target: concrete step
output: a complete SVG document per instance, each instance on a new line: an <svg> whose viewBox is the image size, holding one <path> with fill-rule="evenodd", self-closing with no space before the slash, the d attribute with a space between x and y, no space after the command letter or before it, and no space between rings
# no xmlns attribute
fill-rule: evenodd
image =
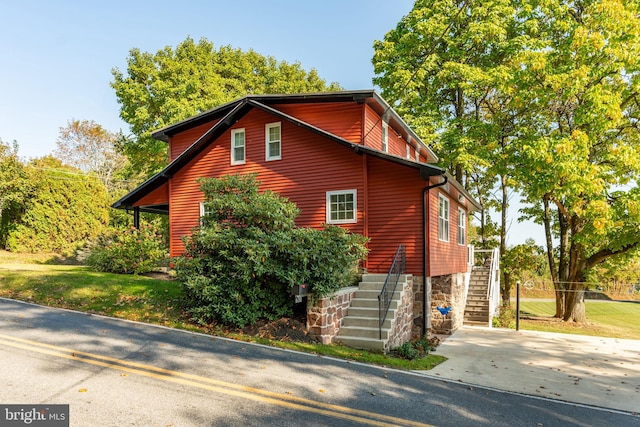
<svg viewBox="0 0 640 427"><path fill-rule="evenodd" d="M338 336L336 339L337 342L345 346L352 348L369 350L383 352L385 348L386 341L377 339L371 339L358 337L344 336Z"/></svg>
<svg viewBox="0 0 640 427"><path fill-rule="evenodd" d="M349 326L365 327L374 328L378 328L379 320L377 316L375 318L369 317L365 317L353 316L349 315L343 319L342 327ZM382 327L388 329L391 327L391 320L388 316L383 323Z"/></svg>
<svg viewBox="0 0 640 427"><path fill-rule="evenodd" d="M352 300L350 308L372 308L379 309L379 299L372 299L356 298ZM396 309L399 303L398 300L391 300L390 302L389 309Z"/></svg>
<svg viewBox="0 0 640 427"><path fill-rule="evenodd" d="M368 299L377 299L380 294L380 290L372 290L360 289L354 293L354 298L359 299L359 298ZM401 290L396 290L392 295L392 299L397 299L398 301L401 297Z"/></svg>
<svg viewBox="0 0 640 427"><path fill-rule="evenodd" d="M381 332L378 327L351 326L342 326L339 331L337 340L338 339L343 336L352 337L373 339L377 340L378 339L387 340L389 337L389 330L383 328Z"/></svg>
<svg viewBox="0 0 640 427"><path fill-rule="evenodd" d="M379 319L379 312L378 308L371 308L355 307L351 306L348 311L348 314L345 319L352 316L359 317L363 317L375 319ZM390 310L387 317L392 317L392 315L395 315L395 310Z"/></svg>

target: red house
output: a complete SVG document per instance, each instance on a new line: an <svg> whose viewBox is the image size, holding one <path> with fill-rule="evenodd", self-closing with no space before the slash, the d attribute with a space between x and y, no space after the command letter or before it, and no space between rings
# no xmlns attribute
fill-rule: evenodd
<svg viewBox="0 0 640 427"><path fill-rule="evenodd" d="M199 225L203 195L197 182L198 177L214 177L229 174L257 173L263 188L273 190L295 202L301 211L296 225L306 227L320 227L324 223L337 224L370 238L368 259L363 266L368 273L386 274L400 244L405 248L411 309L408 322L425 331L429 328L431 317L440 315L430 309L431 283L440 281L449 286L468 272L467 220L469 211L479 206L457 182L440 168L431 164L438 160L434 153L374 90L285 95L249 95L157 131L152 136L169 144L170 165L115 203L113 207L133 210L135 219L141 211L169 214L170 221L170 256L178 256L185 250L181 238ZM345 326L339 321L333 327L334 331ZM422 308L425 300L428 308L426 317ZM422 291L425 282L428 292Z"/></svg>

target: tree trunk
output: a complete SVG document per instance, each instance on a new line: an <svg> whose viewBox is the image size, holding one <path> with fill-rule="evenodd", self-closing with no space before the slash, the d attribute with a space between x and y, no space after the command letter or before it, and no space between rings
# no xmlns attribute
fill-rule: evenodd
<svg viewBox="0 0 640 427"><path fill-rule="evenodd" d="M555 318L562 318L564 311L564 301L563 294L560 288L558 270L557 272L553 248L553 243L551 229L551 212L549 203L549 199L546 195L543 199L544 214L543 219L547 250L547 254L550 272L554 287L556 307Z"/></svg>
<svg viewBox="0 0 640 427"><path fill-rule="evenodd" d="M505 174L500 175L500 183L502 192L501 211L500 245L500 258L506 253L506 236L507 220L508 198L508 191ZM510 302L510 293L511 283L509 274L505 273L501 285L501 289L503 305L509 306Z"/></svg>
<svg viewBox="0 0 640 427"><path fill-rule="evenodd" d="M563 318L563 320L568 321L570 320L577 323L587 323L585 302L584 299L585 290L584 285L581 284L576 286L572 286L573 289L569 292L567 292L567 303Z"/></svg>

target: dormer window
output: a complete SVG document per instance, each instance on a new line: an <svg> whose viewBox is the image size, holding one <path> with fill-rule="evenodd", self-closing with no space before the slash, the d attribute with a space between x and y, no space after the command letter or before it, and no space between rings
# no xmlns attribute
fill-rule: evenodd
<svg viewBox="0 0 640 427"><path fill-rule="evenodd" d="M231 164L233 165L244 164L246 160L245 159L245 128L239 129L233 129L231 132Z"/></svg>
<svg viewBox="0 0 640 427"><path fill-rule="evenodd" d="M266 153L266 161L281 160L281 122L267 124L265 128Z"/></svg>

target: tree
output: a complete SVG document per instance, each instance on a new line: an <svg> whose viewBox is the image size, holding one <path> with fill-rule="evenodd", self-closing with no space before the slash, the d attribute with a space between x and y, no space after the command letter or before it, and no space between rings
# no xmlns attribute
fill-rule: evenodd
<svg viewBox="0 0 640 427"><path fill-rule="evenodd" d="M5 248L7 236L13 225L31 191L32 186L25 168L18 158L18 145L15 141L12 145L5 143L0 138L0 248Z"/></svg>
<svg viewBox="0 0 640 427"><path fill-rule="evenodd" d="M424 139L433 142L442 163L481 203L479 236L483 245L491 244L490 236L493 225L488 215L489 209L495 209L502 214L498 231L501 254L506 252L507 214L510 196L516 184L513 178L513 145L527 123L522 113L526 108L514 88L512 68L527 39L525 35L529 21L522 15L517 2L502 0L482 3L463 1L418 0L411 11L383 40L374 42L374 71L379 75L373 79L383 90L383 96L392 103ZM509 280L505 276L503 294L508 294Z"/></svg>
<svg viewBox="0 0 640 427"><path fill-rule="evenodd" d="M525 273L533 273L539 276L544 272L547 267L545 259L544 260L545 252L543 248L536 245L534 239L527 239L524 244L517 245L507 249L502 258L501 269L504 276L511 284L512 278L520 277ZM510 305L510 289L502 294L502 304L507 306Z"/></svg>
<svg viewBox="0 0 640 427"><path fill-rule="evenodd" d="M63 166L59 160L49 156L28 163L29 179L35 186L30 198L26 200L19 216L8 233L6 245L9 250L20 252L63 252L74 249L100 233L107 224L109 217L109 201L105 187L97 178L85 175L79 170Z"/></svg>
<svg viewBox="0 0 640 427"><path fill-rule="evenodd" d="M168 46L154 54L132 49L129 54L126 74L117 68L112 69L114 79L111 85L115 90L118 101L121 106L120 117L130 125L133 136L122 141L122 149L132 163L134 170L150 174L159 170L168 163L167 145L150 137L153 131L248 94L295 93L340 90L336 82L328 85L320 78L315 70L305 72L299 63L292 64L259 54L252 50L244 51L227 46L215 49L213 43L203 38L197 44L190 37L173 49Z"/></svg>
<svg viewBox="0 0 640 427"><path fill-rule="evenodd" d="M295 217L300 213L295 204L271 191L260 192L255 175L233 175L220 178L201 179L201 188L205 195L205 215L202 219L202 226L186 239L186 254L176 260L176 273L185 290L191 313L196 320L202 323L213 321L241 326L254 323L261 318L275 319L292 313L294 301L289 291L294 284L311 284L313 293L318 297L329 295L341 287L350 285L359 263L366 255L365 238L336 226L328 226L322 230L295 227Z"/></svg>
<svg viewBox="0 0 640 427"><path fill-rule="evenodd" d="M94 173L111 193L117 188L116 177L118 170L123 168L127 161L126 157L115 149L119 136L108 131L92 120L70 120L65 127L61 127L59 136L56 142L57 146L54 155L65 164L81 170L85 173Z"/></svg>
<svg viewBox="0 0 640 427"><path fill-rule="evenodd" d="M608 259L636 252L640 246L640 190L637 183L640 178L640 139L638 94L640 89L640 5L636 1L606 0L569 2L549 1L534 10L538 21L538 45L524 53L519 71L519 92L529 97L530 112L542 126L518 142L517 157L523 191L529 202L540 205L541 219L547 231L547 249L558 297L557 314L565 320L586 321L584 305L585 277L589 270ZM557 264L554 255L553 233L557 236L558 251Z"/></svg>

